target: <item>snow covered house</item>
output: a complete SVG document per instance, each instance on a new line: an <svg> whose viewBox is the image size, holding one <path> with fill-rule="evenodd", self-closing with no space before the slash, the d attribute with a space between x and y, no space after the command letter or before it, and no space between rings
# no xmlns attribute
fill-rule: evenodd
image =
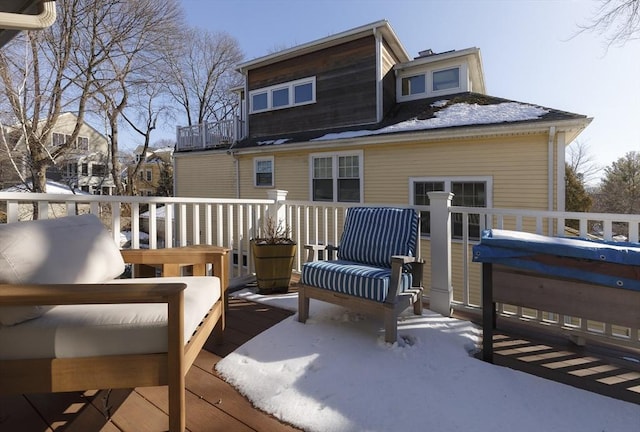
<svg viewBox="0 0 640 432"><path fill-rule="evenodd" d="M47 170L47 178L66 185L68 189L77 189L91 194L102 195L112 195L115 187L110 171L109 145L106 137L86 122L81 126L79 135L68 151L56 159L56 164ZM24 137L19 127L9 127L7 131L13 156L17 167L22 170L22 178L29 178L28 160ZM76 114L67 112L60 115L51 133L49 148L53 149L66 143L73 131L77 122ZM13 165L7 160L1 160L0 167L9 174L13 171ZM19 179L15 174L12 178L3 180L3 186L9 186L19 183Z"/></svg>
<svg viewBox="0 0 640 432"><path fill-rule="evenodd" d="M477 47L437 54L428 49L412 60L388 22L382 20L242 63L237 68L244 76L244 88L237 90L241 98L238 133L227 145L219 141L193 146L193 128L178 128L177 147L174 155L176 196L266 198L266 189L288 190L287 199L319 202L428 204L427 192L436 189L454 192L453 205L550 210L564 210L564 149L592 120L586 116L491 96L486 91L480 51Z"/></svg>
<svg viewBox="0 0 640 432"><path fill-rule="evenodd" d="M429 205L428 191L453 192L453 205L469 207L495 207L540 210L565 210L564 159L565 149L591 121L587 116L492 96L487 93L480 50L475 48L438 53L428 50L411 59L386 19L242 63L236 68L244 77L244 87L237 90L241 99L237 134L233 139L219 140L221 127L179 128L174 158L175 196L233 198L266 198L268 189L287 190L287 200L350 204L384 203L406 205ZM468 227L471 238L479 236L480 222L471 218ZM453 236L462 236L462 220L454 215ZM430 226L426 217L421 226L425 240L429 237Z"/></svg>

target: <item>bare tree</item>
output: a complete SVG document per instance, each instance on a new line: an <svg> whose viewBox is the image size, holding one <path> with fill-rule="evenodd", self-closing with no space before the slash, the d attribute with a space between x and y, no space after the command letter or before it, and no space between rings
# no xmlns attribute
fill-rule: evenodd
<svg viewBox="0 0 640 432"><path fill-rule="evenodd" d="M213 120L219 121L226 118L234 112L239 101L231 94L230 89L238 86L242 83L240 74L235 71L235 66L242 60L243 56L236 39L225 33L211 33L207 31L198 29L193 29L184 33L184 39L181 43L174 46L167 46L165 52L165 61L167 77L170 82L168 88L172 99L180 106L182 111L186 116L187 124L191 125Z"/></svg>
<svg viewBox="0 0 640 432"><path fill-rule="evenodd" d="M107 31L98 42L106 48L110 49L111 54L105 66L94 74L95 90L93 100L97 106L97 110L104 116L110 145L110 156L111 174L118 194L124 194L125 190L120 177L120 165L118 160L119 148L119 123L123 120L130 122L125 112L130 106L131 93L157 96L157 92L159 76L157 72L162 46L175 43L175 38L182 23L182 13L176 0L138 0L121 3L118 11L109 16L109 22L102 23ZM126 33L117 30L125 27ZM147 90L153 86L152 92Z"/></svg>
<svg viewBox="0 0 640 432"><path fill-rule="evenodd" d="M116 143L112 155L117 156L117 117L127 105L128 90L134 84L131 78L135 73L138 85L144 85L142 69L155 67L142 54L156 51L167 42L166 35L177 33L173 20L179 18L177 1L145 0L57 0L58 18L53 26L41 32L26 32L0 51L0 86L23 140L34 191L45 192L46 171L64 158L75 143L91 104L95 104L109 119L111 141ZM78 121L65 143L52 147L51 133L61 114L66 111L75 112Z"/></svg>
<svg viewBox="0 0 640 432"><path fill-rule="evenodd" d="M599 180L602 169L597 163L594 156L590 151L589 145L583 141L576 140L567 147L567 164L571 169L575 175L581 182L584 187L587 184L592 184Z"/></svg>
<svg viewBox="0 0 640 432"><path fill-rule="evenodd" d="M590 23L580 26L581 31L594 31L605 37L608 46L617 44L623 45L628 41L640 38L640 0L600 0L600 5Z"/></svg>

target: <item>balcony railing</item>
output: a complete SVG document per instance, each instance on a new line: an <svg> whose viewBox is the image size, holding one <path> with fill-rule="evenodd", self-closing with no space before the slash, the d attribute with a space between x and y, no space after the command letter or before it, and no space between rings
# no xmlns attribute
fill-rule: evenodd
<svg viewBox="0 0 640 432"><path fill-rule="evenodd" d="M243 138L243 122L237 118L215 122L205 122L200 124L189 126L182 126L177 128L177 145L176 150L180 151L203 150L208 149L223 148Z"/></svg>
<svg viewBox="0 0 640 432"><path fill-rule="evenodd" d="M91 196L15 193L0 193L0 218L12 222L34 218L51 218L89 212L98 215L111 230L115 240L125 247L136 248L172 247L194 244L210 244L228 247L234 252L229 274L237 278L249 278L254 273L249 240L255 236L265 217L274 216L285 221L290 228L292 238L300 245L311 243L338 244L348 205L286 200L286 191L271 191L267 200L146 197ZM597 227L602 238L612 240L622 229L630 242L639 242L640 215L601 214L465 207L452 207L445 194L431 197L431 206L413 206L419 212L429 212L431 235L421 236L419 255L427 261L423 282L431 309L447 315L450 308L474 314L481 314L481 265L472 261L472 247L476 242L469 230L470 219L480 229L499 228L553 235L593 236L593 227ZM621 327L605 323L507 305L498 305L503 318L572 335L579 338L594 339L640 349L639 329ZM458 222L462 232L452 238L447 236L446 224L453 218ZM300 247L294 263L294 270L299 272L305 259L304 250ZM567 229L568 220L578 228Z"/></svg>

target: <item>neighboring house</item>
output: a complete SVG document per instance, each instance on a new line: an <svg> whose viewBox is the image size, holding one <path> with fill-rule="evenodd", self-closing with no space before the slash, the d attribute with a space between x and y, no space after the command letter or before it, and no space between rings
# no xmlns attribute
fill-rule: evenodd
<svg viewBox="0 0 640 432"><path fill-rule="evenodd" d="M47 178L66 184L68 188L77 189L91 194L104 195L112 195L115 187L110 171L109 150L109 145L106 137L85 122L82 126L76 141L65 155L56 161L56 165L47 171ZM49 145L51 149L66 143L74 128L77 121L77 115L68 112L60 115L58 120L52 132ZM6 135L13 138L14 142L12 143L14 159L24 178L31 178L24 158L20 154L26 150L24 140L18 128L14 128ZM5 166L9 168L8 162L4 160L3 171ZM14 176L14 185L20 181Z"/></svg>
<svg viewBox="0 0 640 432"><path fill-rule="evenodd" d="M429 205L428 192L441 190L454 192L453 205L544 210L564 210L564 149L592 120L586 116L487 95L480 50L475 48L437 53L427 50L411 59L388 22L383 20L242 63L237 68L245 77L245 87L239 91L243 132L231 145L203 145L197 149L181 146L181 128L174 157L176 196L266 198L266 189L288 190L287 200L327 203L383 203L405 205ZM478 237L480 220L471 218L469 224L470 236ZM462 221L454 216L453 225L454 237L462 235ZM423 218L421 228L426 240L430 231L428 218ZM522 82L525 86L542 86L546 83Z"/></svg>
<svg viewBox="0 0 640 432"><path fill-rule="evenodd" d="M173 180L173 168L172 164L174 148L172 147L154 148L148 147L145 152L144 146L139 146L134 152L135 160L127 166L127 181L132 181L137 195L144 196L172 196ZM142 161L137 175L132 174L140 161Z"/></svg>

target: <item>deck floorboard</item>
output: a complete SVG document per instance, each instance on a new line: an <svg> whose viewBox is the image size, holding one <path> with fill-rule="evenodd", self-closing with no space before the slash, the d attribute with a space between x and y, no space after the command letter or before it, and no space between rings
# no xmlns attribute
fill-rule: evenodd
<svg viewBox="0 0 640 432"><path fill-rule="evenodd" d="M152 432L165 431L168 426L166 386L145 388L12 396L0 397L0 432ZM215 373L215 364L242 344L293 313L270 306L237 299L230 299L227 317L227 328L222 345L207 342L186 377L187 397L187 430L191 432L246 431L295 432L296 429L252 407L251 403ZM538 335L500 330L495 335L495 358L497 364L509 367L615 398L640 404L640 366L625 361L626 352L576 347L561 339L546 340Z"/></svg>

